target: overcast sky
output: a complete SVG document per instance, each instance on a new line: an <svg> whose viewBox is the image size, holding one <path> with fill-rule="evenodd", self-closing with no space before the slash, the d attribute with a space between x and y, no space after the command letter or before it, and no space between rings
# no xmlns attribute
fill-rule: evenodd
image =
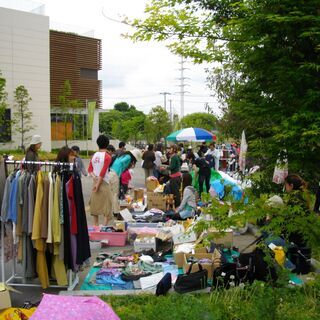
<svg viewBox="0 0 320 320"><path fill-rule="evenodd" d="M38 2L45 4L45 14L50 17L50 27L56 30L76 32L82 34L93 30L94 34L89 33L89 35L102 39L103 56L102 69L99 73L99 77L103 82L103 108L110 109L116 102L125 101L136 106L140 110L148 113L153 106L164 104L163 97L159 92L168 92L173 95L167 97L167 108L169 112L169 99L172 99L173 110L180 115L180 98L178 93L180 58L170 53L164 43L148 42L133 43L131 40L125 39L120 35L131 31L129 27L109 19L121 20L122 15L130 18L143 17L146 0L43 0ZM185 71L185 76L191 79L186 80L188 93L185 98L185 114L204 110L204 106L206 102L218 113L218 106L205 84L206 75L204 66L187 63L185 67L190 68ZM20 4L21 0L9 0Z"/></svg>

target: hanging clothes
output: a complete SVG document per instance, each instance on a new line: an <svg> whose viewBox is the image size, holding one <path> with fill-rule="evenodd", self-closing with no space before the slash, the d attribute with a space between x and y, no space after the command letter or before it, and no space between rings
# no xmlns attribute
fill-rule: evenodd
<svg viewBox="0 0 320 320"><path fill-rule="evenodd" d="M81 182L78 174L73 174L65 169L53 174L40 171L36 173L31 173L26 170L14 170L4 182L3 189L0 220L5 223L6 233L4 250L6 261L11 258L13 253L17 261L22 264L22 276L29 279L38 276L43 289L49 287L49 275L57 280L58 285L64 286L68 284L67 273L69 269L75 271L91 256L88 231Z"/></svg>
<svg viewBox="0 0 320 320"><path fill-rule="evenodd" d="M71 251L72 259L73 269L75 272L78 268L76 261L77 251L77 244L76 235L77 231L76 210L74 200L73 180L72 175L66 184L66 190L68 202L69 213L70 233L70 237Z"/></svg>
<svg viewBox="0 0 320 320"><path fill-rule="evenodd" d="M66 184L69 180L71 176L69 172L63 171L61 173L61 181L62 199L61 197L62 206L61 210L63 215L63 235L64 247L63 245L64 253L64 262L68 269L74 270L73 260L72 258L71 239L70 228L69 211L69 207L67 195Z"/></svg>
<svg viewBox="0 0 320 320"><path fill-rule="evenodd" d="M83 195L82 188L81 179L78 173L74 173L74 192L75 202L77 214L77 236L76 234L77 242L77 247L82 249L77 251L77 255L76 264L81 265L87 260L91 257L88 229L86 215Z"/></svg>
<svg viewBox="0 0 320 320"><path fill-rule="evenodd" d="M53 196L52 219L52 230L53 252L53 258L52 269L54 278L56 278L58 285L64 286L68 283L67 279L67 275L66 268L64 264L64 258L59 256L60 247L62 240L62 231L63 225L60 224L60 198L61 194L60 192L61 184L61 180L58 174L55 179L54 189ZM63 247L63 242L62 245Z"/></svg>
<svg viewBox="0 0 320 320"><path fill-rule="evenodd" d="M35 205L34 212L34 216L32 234L32 240L35 240L34 246L37 251L36 270L39 277L40 282L43 289L47 288L49 285L49 278L47 264L45 255L46 245L45 240L41 238L41 220L42 216L41 214L43 197L44 195L44 186L43 182L44 180L42 171L38 171L37 178L37 188Z"/></svg>

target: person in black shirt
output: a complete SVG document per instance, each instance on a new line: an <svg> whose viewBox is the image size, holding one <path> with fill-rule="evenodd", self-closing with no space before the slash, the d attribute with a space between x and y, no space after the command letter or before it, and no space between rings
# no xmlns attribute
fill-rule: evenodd
<svg viewBox="0 0 320 320"><path fill-rule="evenodd" d="M206 160L202 151L199 151L199 156L194 162L195 166L198 167L199 187L199 194L201 195L203 191L203 183L205 182L206 187L206 191L209 192L210 187L210 183L211 171L209 164Z"/></svg>

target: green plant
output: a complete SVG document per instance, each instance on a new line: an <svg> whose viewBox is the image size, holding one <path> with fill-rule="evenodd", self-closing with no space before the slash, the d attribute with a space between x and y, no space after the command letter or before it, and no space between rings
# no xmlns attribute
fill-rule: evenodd
<svg viewBox="0 0 320 320"><path fill-rule="evenodd" d="M32 99L29 95L28 91L22 84L15 89L14 94L15 104L16 110L13 114L14 131L18 132L21 136L21 142L20 147L24 152L25 148L25 142L29 137L25 135L36 127L32 123L32 117L33 115L31 111L29 111L29 104Z"/></svg>

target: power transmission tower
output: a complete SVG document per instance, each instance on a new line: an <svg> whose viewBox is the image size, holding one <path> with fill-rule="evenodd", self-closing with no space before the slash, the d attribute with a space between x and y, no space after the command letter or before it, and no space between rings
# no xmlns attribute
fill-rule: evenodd
<svg viewBox="0 0 320 320"><path fill-rule="evenodd" d="M180 74L180 78L177 79L180 80L180 86L179 84L180 90L180 114L181 120L184 116L184 96L187 91L185 91L185 87L188 85L184 83L186 79L189 79L184 76L184 70L185 70L189 68L185 68L184 65L185 61L183 57L181 55L181 61L178 63L182 66L179 68Z"/></svg>
<svg viewBox="0 0 320 320"><path fill-rule="evenodd" d="M167 95L171 95L171 93L167 92L161 92L160 94L164 96L164 108L166 112L166 97Z"/></svg>

